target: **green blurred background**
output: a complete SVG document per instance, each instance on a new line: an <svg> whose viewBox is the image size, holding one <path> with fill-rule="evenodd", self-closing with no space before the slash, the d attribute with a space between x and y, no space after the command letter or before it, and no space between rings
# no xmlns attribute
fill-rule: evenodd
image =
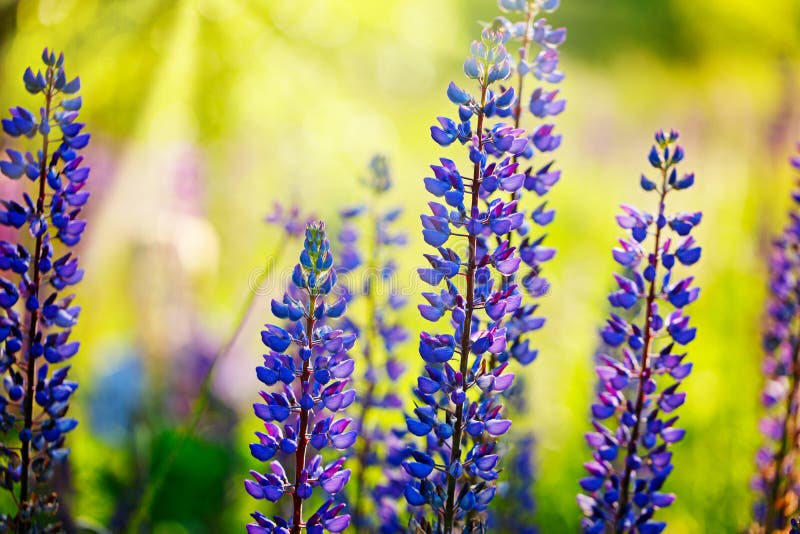
<svg viewBox="0 0 800 534"><path fill-rule="evenodd" d="M0 0L0 106L35 105L21 85L21 74L46 45L66 52L68 73L82 75L85 119L93 135L90 222L81 254L88 275L77 291L84 310L77 333L84 346L73 366L82 386L76 399L81 426L71 437L69 508L80 523L119 531L175 437L173 427L185 419L204 368L234 327L252 275L282 237L261 221L274 200L294 200L337 227L336 208L359 199L357 179L372 152L386 152L395 167L397 204L403 204L412 242L400 265L410 273L423 251L417 216L427 199L421 181L440 152L426 132L436 115L452 112L443 92L449 79L458 79L469 42L498 11L493 0L134 0ZM696 370L685 384L690 396L680 415L690 434L675 450L675 471L667 486L680 497L663 515L671 532L733 532L747 525L752 497L748 485L758 440L759 330L764 291L764 246L784 222L792 177L785 162L800 134L798 125L800 5L796 0L566 0L549 21L569 28L562 61L568 109L556 122L565 140L556 155L564 177L549 197L558 214L548 241L559 253L546 269L554 288L541 307L550 323L537 338L541 356L528 370L532 409L515 427L538 432L538 519L544 533L577 530L576 482L590 453L583 442L593 381L592 360L610 286L617 204L649 201L636 187L655 128L679 128L688 155L684 168L696 170L699 186L675 198L678 209L705 211L698 235L705 252L696 274L703 292L692 313L700 334L689 350ZM248 410L259 389L252 370L260 360L259 325L269 319L266 295L260 295L251 322L217 373L211 410L169 474L148 515L153 532L240 532L253 504L241 487L248 468L247 444L258 423ZM405 321L417 331L422 325L410 305ZM414 342L405 345L408 362L418 363ZM294 249L279 260L287 268L294 259ZM270 293L278 293L280 282L272 279Z"/></svg>

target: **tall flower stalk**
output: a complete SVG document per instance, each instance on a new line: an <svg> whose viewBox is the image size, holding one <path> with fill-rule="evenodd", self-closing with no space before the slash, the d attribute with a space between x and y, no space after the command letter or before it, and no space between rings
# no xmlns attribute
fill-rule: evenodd
<svg viewBox="0 0 800 534"><path fill-rule="evenodd" d="M524 177L523 186L509 194L509 200L521 200L528 196L544 197L560 179L560 171L553 167L554 161L539 161L561 145L561 135L555 134L555 124L549 121L565 109L566 101L558 98L559 90L546 90L564 80L564 74L558 70L560 56L558 48L566 40L566 30L562 28L553 29L540 14L554 12L559 6L559 0L499 0L498 4L503 11L521 16L521 20L514 21L499 16L490 27L495 31L503 32L509 41L519 45L516 60L512 68L515 87L514 98L510 106L489 107L486 111L487 117L497 117L500 121L511 118L515 130L525 126L524 107L539 125L529 130L527 145L523 151L511 155L511 162L519 165ZM539 306L531 302L545 295L549 289L549 283L542 274L544 264L555 256L555 249L543 245L547 235L536 228L544 229L554 220L555 211L548 208L546 201L539 204L528 213L517 203L514 208L532 221L533 226L526 221L506 237L511 246L518 237L520 258L525 265L524 273L502 274L499 281L503 286L520 285L525 288L524 303L507 322L507 351L490 358L488 363L491 368L512 359L525 366L537 359L538 351L531 347L527 334L544 327L545 318L535 315ZM536 86L528 89L530 96L526 97L526 80L532 80ZM505 155L502 151L496 155L500 160ZM504 128L503 122L492 128ZM533 161L538 161L538 169L533 166ZM498 236L496 240L499 245L502 239Z"/></svg>
<svg viewBox="0 0 800 534"><path fill-rule="evenodd" d="M440 165L432 165L434 176L425 179L426 190L447 203L429 202L432 215L422 215L423 237L438 253L424 255L431 267L418 270L423 281L435 287L445 286L437 292L422 293L428 303L419 307L422 317L434 323L449 315L452 333L420 333L419 353L427 365L414 391L419 403L407 420L408 432L426 438L425 447L413 448L404 466L412 479L405 488L406 501L418 508L417 523L422 530L447 533L481 527L466 523L467 514L486 510L495 493L499 458L496 439L507 432L512 422L504 417L498 395L512 385L514 374L506 373L507 363L490 369L487 362L507 350L504 319L518 310L522 299L516 285L495 288L495 277L514 274L521 263L506 237L523 223L524 215L516 210L516 200L503 200L523 187L526 175L517 171L518 164L511 161L512 155L522 153L529 143L524 131L508 124L484 128L487 110L508 109L516 98L512 87L497 94L492 88L511 74L511 59L504 46L509 34L487 28L471 48L471 55L464 64L465 74L478 83L478 98L451 83L446 94L458 107L459 123L443 116L431 130L432 139L444 147L457 141L467 147L472 177L462 175L454 161L442 157ZM464 261L454 249L444 246L452 239L452 245L467 250ZM488 244L493 235L503 239L493 248Z"/></svg>
<svg viewBox="0 0 800 534"><path fill-rule="evenodd" d="M256 432L257 442L250 445L251 455L263 463L280 454L289 456L288 462L272 460L269 472L249 471L253 479L245 480L245 489L254 499L276 502L286 495L291 499L291 517L275 515L271 518L259 511L252 513L255 522L246 526L249 534L270 534L274 532L298 534L304 529L311 533L342 532L350 524L350 516L342 513L346 505L329 498L312 515L304 512L304 504L318 487L331 496L343 490L350 477L350 470L344 468L345 457L324 466L320 454L311 455L311 449L321 451L327 448L346 450L356 442L356 432L348 429L352 419L344 417L337 418L335 413L347 408L355 399L356 391L346 388L355 365L347 353L355 344L356 336L321 324L324 318L336 319L342 316L347 305L344 297L327 304L325 298L333 292L337 277L323 223L314 223L307 226L303 250L292 274L292 287L280 301L272 301L272 312L278 318L288 321L287 329L268 323L261 339L270 352L264 355L264 364L255 369L259 380L274 390L259 392L264 402L253 404L255 415L264 422L264 432Z"/></svg>
<svg viewBox="0 0 800 534"><path fill-rule="evenodd" d="M509 108L489 109L486 116L512 120L515 129L532 124L528 136L529 141L524 151L511 157L512 163L518 163L525 176L523 187L509 195L510 200L525 200L545 197L561 177L549 155L561 145L561 135L555 133L555 124L551 121L565 109L566 101L558 98L559 90L553 88L565 78L559 67L559 47L566 40L566 29L551 27L541 15L554 12L559 6L559 0L498 0L499 7L510 17L497 17L491 26L494 30L504 32L509 36L508 49L513 43L518 45L511 81L516 90L514 101ZM543 230L554 220L555 211L548 208L548 202L537 200L534 208L527 212L518 201L516 210L525 214L525 223L507 237L509 245L519 243L520 255L524 265L522 271L500 276L497 284L506 288L516 284L523 286L522 304L506 322L507 351L490 357L487 366L491 369L512 359L522 365L528 365L537 359L538 351L530 345L530 334L544 327L545 318L538 314L538 300L549 292L549 283L543 275L544 264L554 257L555 249L543 245L547 235ZM503 443L513 452L512 462L519 467L529 467L518 472L505 469L500 483L501 500L492 512L490 524L527 532L533 530L533 437L528 433L517 437L512 433ZM526 387L520 381L503 393L510 407L525 405ZM469 519L475 520L477 515L474 511ZM511 410L522 414L526 409ZM499 243L503 240L498 235L495 242Z"/></svg>
<svg viewBox="0 0 800 534"><path fill-rule="evenodd" d="M340 322L340 327L359 336L359 351L364 367L362 392L357 401L355 427L359 434L354 453L354 482L351 493L353 508L353 526L358 529L374 527L376 522L366 513L367 503L376 497L367 477L370 468L382 464L387 454L388 429L379 420L384 410L401 408L401 401L391 387L401 376L405 368L396 355L397 347L408 338L408 331L392 315L406 303L407 298L393 292L392 282L396 273L396 264L392 256L393 249L406 243L406 234L396 232L392 227L402 213L401 209L385 209L381 205L392 185L392 178L387 159L377 154L371 159L367 176L361 181L371 196L366 204L345 209L341 212L345 223L339 235L341 250L337 271L346 281L341 287L349 304L360 301L363 305L363 313L359 321L352 313ZM367 228L362 230L357 223L365 218ZM384 472L390 468L383 465Z"/></svg>
<svg viewBox="0 0 800 534"><path fill-rule="evenodd" d="M585 493L577 497L584 514L583 531L591 533L603 532L655 534L664 530L666 523L653 519L657 511L672 504L676 495L660 491L672 470L670 446L684 438L685 430L675 427L678 417L671 414L684 403L686 394L678 389L691 370L682 347L694 339L696 333L682 309L697 298L700 289L692 286L692 276L676 280L675 266L691 266L700 259L701 250L690 233L701 220L700 212L667 214L665 201L669 193L689 188L694 184L694 174L678 175L676 166L684 157L684 150L677 144L678 132L658 132L648 160L660 175L655 181L641 175L641 188L658 196L657 210L654 215L624 204L617 220L621 228L630 231L630 238L620 240L620 247L613 249L613 258L631 273L631 278L614 274L619 289L608 295L611 306L628 311L641 304L641 312L635 320L627 321L614 312L601 332L604 343L619 352L601 355L597 370L602 386L592 410L594 431L585 436L593 450L593 460L584 465L589 474L579 482ZM605 420L614 421L614 429L604 425Z"/></svg>
<svg viewBox="0 0 800 534"><path fill-rule="evenodd" d="M77 420L67 417L69 400L78 385L68 379L69 366L60 365L78 352L79 343L68 339L81 309L73 305L74 295L61 295L62 291L81 280L84 273L70 249L79 243L86 223L78 218L89 195L84 189L89 172L78 152L88 145L90 135L82 132L84 125L76 120L83 100L75 95L80 89L79 77L68 82L64 69L64 56L44 49L42 56L44 71L25 70L23 80L27 91L44 100L38 114L21 107L10 108L10 118L2 118L2 129L11 137L32 139L36 144L34 153L6 149L7 160L0 161L0 172L14 181L26 177L34 183L32 196L25 191L21 200L1 200L0 224L21 231L17 242L0 241L0 308L4 309L0 322L0 340L3 344L0 362L5 396L0 396L0 430L4 434L2 448L2 486L12 494L17 513L0 515L0 525L9 531L29 532L40 528L38 516L53 514L57 507L57 496L37 494L37 487L51 478L55 463L63 461L69 452L65 445L66 434L77 426Z"/></svg>
<svg viewBox="0 0 800 534"><path fill-rule="evenodd" d="M788 528L790 519L798 514L800 499L800 470L797 465L800 458L800 422L798 411L800 404L800 190L792 195L794 203L789 222L780 237L773 242L769 264L770 277L766 324L763 338L764 356L763 370L767 380L762 393L762 402L767 412L759 425L766 442L756 456L757 474L752 484L758 495L755 511L755 519L760 532L782 532ZM800 157L795 157L790 161L795 170L800 171Z"/></svg>

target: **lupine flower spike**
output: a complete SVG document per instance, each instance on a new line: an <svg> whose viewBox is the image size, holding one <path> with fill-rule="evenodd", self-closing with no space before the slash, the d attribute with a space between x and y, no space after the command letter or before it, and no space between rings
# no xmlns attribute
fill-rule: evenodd
<svg viewBox="0 0 800 534"><path fill-rule="evenodd" d="M677 144L678 132L658 132L648 159L657 172L659 178L652 180L643 175L640 182L643 189L658 196L657 212L652 214L624 204L617 220L621 228L631 233L613 251L613 258L631 273L630 278L614 274L619 289L610 294L609 301L614 308L629 310L640 304L639 320L627 321L613 312L602 330L603 342L618 352L602 355L597 370L602 386L592 410L594 431L585 436L593 451L593 459L584 465L589 474L579 482L585 493L577 497L584 514L583 531L591 533L603 532L655 534L664 530L667 524L654 518L657 511L672 504L676 496L661 490L672 469L670 446L684 438L685 431L677 427L674 411L684 403L686 394L678 389L692 369L683 347L694 339L696 333L683 309L700 294L691 276L683 278L676 271L679 266L691 266L700 259L701 250L690 233L701 220L701 212L666 214L665 200L669 193L689 188L694 182L694 174L679 175L676 167L684 157L684 150Z"/></svg>
<svg viewBox="0 0 800 534"><path fill-rule="evenodd" d="M4 391L0 398L0 430L3 434L1 452L2 487L13 494L17 513L0 515L0 530L25 532L58 527L46 526L57 505L56 496L37 493L38 488L52 476L54 464L63 460L69 452L65 445L66 434L77 426L77 420L67 417L70 398L78 385L68 379L69 366L61 365L77 353L80 343L70 340L71 328L76 324L80 309L73 303L74 295L62 292L81 280L84 273L70 248L78 244L86 223L78 218L89 195L84 189L89 172L78 152L88 145L90 135L83 132L84 124L77 121L81 103L79 77L68 81L64 68L64 56L45 49L42 55L45 71L26 69L23 79L27 92L40 97L43 102L37 114L19 106L10 109L10 118L2 118L2 130L11 137L30 140L33 152L5 149L7 159L0 160L0 173L13 180L25 178L34 183L32 195L25 191L20 199L0 199L0 224L21 231L17 242L0 241L0 308L0 340L3 344L0 360Z"/></svg>
<svg viewBox="0 0 800 534"><path fill-rule="evenodd" d="M419 403L406 420L410 434L427 438L424 446L414 450L404 467L412 478L404 492L409 503L417 508L417 528L431 532L473 531L484 526L466 521L467 515L481 517L495 494L499 457L496 440L507 432L512 422L505 418L497 396L512 385L514 375L507 372L508 362L491 370L486 363L507 350L505 320L519 309L522 298L515 284L495 288L495 278L516 273L521 260L508 242L507 235L522 226L524 215L516 210L516 200L503 200L523 187L525 179L510 158L524 151L529 143L524 130L500 126L490 129L483 127L487 109L509 108L514 102L513 88L498 94L492 88L511 74L511 59L503 44L509 35L486 28L479 41L474 41L463 69L468 77L477 81L480 94L477 98L451 83L447 95L459 108L459 124L443 116L431 130L432 138L443 147L457 141L467 147L471 176L463 176L454 160L445 159L433 166L434 176L425 179L426 190L446 203L430 202L431 215L422 215L423 237L437 252L425 256L431 267L418 270L423 281L439 289L422 294L428 303L418 307L423 317L438 324L439 332L420 334L419 353L427 365L414 390ZM467 251L463 260L453 246ZM488 243L496 237L501 239L495 246Z"/></svg>
<svg viewBox="0 0 800 534"><path fill-rule="evenodd" d="M766 382L762 394L762 402L767 412L759 427L767 443L757 452L756 461L758 472L752 485L759 495L755 510L755 519L762 532L784 531L789 525L790 518L797 516L800 497L800 470L797 465L800 458L800 425L798 421L798 405L800 401L800 189L792 194L794 203L789 222L781 236L773 242L769 265L770 275L768 306L763 345L765 354L763 366ZM792 166L800 173L800 156L791 159Z"/></svg>
<svg viewBox="0 0 800 534"><path fill-rule="evenodd" d="M519 44L518 58L512 69L516 76L516 91L508 91L501 86L502 95L511 94L512 101L510 106L487 105L486 117L511 118L514 128L501 122L491 127L493 135L502 140L510 129L519 130L523 122L523 106L525 81L530 78L541 84L555 85L565 77L558 69L559 57L558 47L567 39L565 28L552 29L543 18L537 18L538 13L555 11L559 4L558 0L499 0L500 8L508 12L522 14L523 20L514 22L499 16L491 27ZM521 171L522 185L508 194L511 201L525 197L524 192L535 193L537 197L544 197L560 178L560 171L554 168L554 161L541 162L538 169L528 164L557 149L561 143L561 136L554 133L555 125L549 120L564 111L566 101L558 98L558 90L547 91L545 85L540 85L532 89L527 107L533 117L542 123L528 136L528 142L522 151L510 154L510 161ZM506 287L520 283L533 300L548 293L549 284L542 274L543 265L554 257L555 249L543 246L547 234L534 231L536 227L544 228L554 220L555 212L542 201L529 214L533 227L527 220L515 230L520 239L519 256L525 266L525 274L517 281L518 273L504 274L499 282ZM530 347L525 335L544 326L544 318L535 315L538 305L525 303L507 321L507 351L488 361L492 367L512 359L526 365L536 359L538 352ZM490 154L502 162L505 151L496 152L493 148L497 143L487 145ZM529 58L532 45L540 50L533 59ZM488 183L484 186L493 191L499 185ZM529 217L516 202L515 210ZM508 235L509 246L514 242L514 232Z"/></svg>
<svg viewBox="0 0 800 534"><path fill-rule="evenodd" d="M326 318L340 318L346 309L345 298L326 303L338 280L323 223L314 223L307 226L303 250L292 274L293 291L286 293L281 301L271 301L272 314L288 322L287 329L268 323L262 334L262 341L268 349L263 365L256 369L258 379L272 390L259 392L264 402L254 404L254 412L264 423L264 432L256 432L257 441L249 446L252 456L263 463L272 460L268 472L250 471L252 478L245 481L246 491L255 499L276 502L286 495L291 499L291 517L269 516L257 511L251 514L255 521L246 527L250 534L299 534L304 528L308 533L341 532L349 525L350 516L344 513L345 505L328 498L313 514L305 515L302 504L313 496L316 487L332 496L342 491L350 478L350 470L344 468L344 457L324 465L320 454L313 454L309 448L319 452L328 449L344 451L356 441L356 432L349 429L351 419L335 415L355 401L356 392L346 387L355 364L348 354L357 336L319 324ZM289 455L293 458L288 463L272 458Z"/></svg>
<svg viewBox="0 0 800 534"><path fill-rule="evenodd" d="M511 156L512 163L518 163L525 177L523 187L509 195L511 200L544 197L560 178L560 171L555 168L553 160L539 161L561 145L561 135L556 134L552 119L565 110L566 100L558 98L559 90L551 88L562 81L564 76L558 69L559 47L566 39L565 28L552 29L540 15L554 12L559 6L558 0L499 0L499 7L513 19L497 17L491 27L510 35L509 42L518 43L517 57L513 68L516 91L511 108L496 108L487 110L487 116L513 119L513 128L519 128L532 122L538 123L528 136L529 141L524 151ZM544 264L554 257L555 249L543 245L547 235L543 230L554 220L555 214L546 201L537 200L534 209L527 213L516 204L516 210L525 214L525 222L517 230L521 258L525 265L523 272L500 276L498 282L503 288L520 283L526 290L523 294L523 303L506 322L507 350L488 361L489 368L493 368L511 359L523 365L531 364L539 354L530 344L529 333L539 330L545 323L544 317L536 315L538 308L536 301L548 293L550 285L543 275ZM513 473L500 482L501 499L493 512L492 524L504 528L528 532L533 530L532 516L534 508L532 492L534 482L532 468ZM521 467L532 467L534 438L530 435L514 436L509 437L514 462ZM510 406L525 405L526 385L519 381L504 393ZM513 233L508 235L509 245L516 244Z"/></svg>
<svg viewBox="0 0 800 534"><path fill-rule="evenodd" d="M365 513L370 496L377 502L380 524L396 523L397 508L396 501L403 494L391 495L388 486L369 487L367 473L370 468L382 464L384 481L391 477L385 461L387 455L386 442L390 437L385 425L380 422L382 411L401 408L402 402L392 387L404 373L405 366L396 355L397 349L408 337L408 331L392 316L408 301L405 297L394 292L392 286L397 268L392 253L396 247L405 245L407 236L392 229L402 212L401 208L385 209L379 207L392 186L392 178L387 159L377 154L370 160L368 175L361 181L371 196L368 203L344 209L341 214L345 222L339 235L342 249L336 270L345 282L339 285L349 304L360 301L364 312L359 319L352 314L339 321L343 331L356 333L359 338L359 350L364 367L363 384L357 401L355 429L359 434L354 453L354 482L351 493L353 508L353 526L357 529L373 528L377 526L372 514ZM367 218L365 226L357 223Z"/></svg>

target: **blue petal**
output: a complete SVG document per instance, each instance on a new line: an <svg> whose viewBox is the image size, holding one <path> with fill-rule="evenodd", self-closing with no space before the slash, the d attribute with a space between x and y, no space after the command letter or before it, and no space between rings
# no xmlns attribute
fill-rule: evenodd
<svg viewBox="0 0 800 534"><path fill-rule="evenodd" d="M432 426L415 419L407 417L406 420L406 424L409 431L416 436L425 436L429 434L432 430Z"/></svg>
<svg viewBox="0 0 800 534"><path fill-rule="evenodd" d="M465 104L469 102L472 97L465 91L456 86L454 82L451 81L448 87L447 91L447 95L451 102L455 104Z"/></svg>
<svg viewBox="0 0 800 534"><path fill-rule="evenodd" d="M426 500L420 492L412 485L409 484L405 486L404 495L408 503L412 506L421 506L425 504Z"/></svg>

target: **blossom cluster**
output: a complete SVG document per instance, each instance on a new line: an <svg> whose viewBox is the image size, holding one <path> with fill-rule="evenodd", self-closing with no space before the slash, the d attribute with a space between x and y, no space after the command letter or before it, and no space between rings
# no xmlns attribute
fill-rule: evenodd
<svg viewBox="0 0 800 534"><path fill-rule="evenodd" d="M372 467L381 468L381 478L385 480L398 475L397 470L385 466L389 430L380 421L381 415L402 408L402 401L392 387L402 376L406 366L397 355L398 349L408 337L408 330L397 320L397 312L407 303L407 298L396 291L397 264L393 253L407 242L405 234L394 229L402 212L400 208L383 208L381 203L392 187L392 175L386 156L376 155L370 161L367 174L361 181L369 196L369 202L341 210L343 225L338 237L341 245L337 270L343 282L339 286L351 309L354 304L360 305L363 311L358 315L352 312L337 325L345 331L355 333L359 339L359 353L364 369L356 404L354 427L359 434L354 453L354 482L351 493L353 526L358 529L377 527L373 516L367 513L368 500L374 500L377 507L397 513L396 501L403 496L390 485L373 485L367 475ZM384 517L380 521L394 523L400 519Z"/></svg>
<svg viewBox="0 0 800 534"><path fill-rule="evenodd" d="M81 309L74 304L74 295L63 292L82 280L84 272L71 248L80 242L86 223L78 217L89 196L85 185L90 172L79 153L89 142L90 136L78 118L82 103L79 77L68 81L64 66L64 56L44 48L42 55L44 70L27 69L22 78L29 94L41 96L43 103L37 113L22 107L11 107L9 118L2 118L2 129L8 136L37 143L33 151L4 150L6 159L0 160L0 173L13 180L26 179L33 183L33 193L23 192L22 198L0 200L0 225L19 232L15 242L0 240L0 343L0 371L3 377L3 392L0 396L0 431L3 435L0 452L3 487L15 495L18 513L0 515L0 523L5 529L34 530L37 515L54 513L57 504L52 496L35 494L36 486L52 477L55 463L62 461L70 453L65 443L67 433L76 427L78 420L68 417L69 401L78 384L68 379L69 367L62 364L78 353L79 343L70 339L71 330L77 321Z"/></svg>
<svg viewBox="0 0 800 534"><path fill-rule="evenodd" d="M414 391L419 404L407 418L408 432L427 439L424 445L412 451L404 466L412 479L405 487L405 497L412 506L420 507L416 519L421 529L447 532L474 527L466 525L468 516L485 511L496 492L499 459L497 439L508 431L512 421L505 419L498 395L512 386L514 375L507 372L508 362L490 368L486 363L507 351L505 318L512 316L521 307L521 294L516 283L495 286L496 278L516 274L522 261L506 236L523 225L524 214L516 209L517 201L512 195L524 187L526 177L511 158L525 151L529 141L523 129L501 124L484 128L487 110L510 109L516 96L513 88L495 92L496 83L511 76L511 58L505 48L508 33L487 28L473 45L463 68L468 77L477 80L481 95L477 98L451 82L447 92L449 99L458 106L459 123L440 116L438 126L431 127L432 138L443 147L458 141L467 147L472 176L463 176L454 161L445 158L432 167L434 176L425 179L426 190L446 203L430 202L431 215L421 215L424 242L436 248L436 253L424 255L431 267L419 269L420 278L439 291L422 293L428 303L419 306L421 316L445 329L443 318L449 318L450 332L420 333L419 352L426 365ZM453 246L466 249L464 260ZM501 192L509 194L508 200L499 197Z"/></svg>
<svg viewBox="0 0 800 534"><path fill-rule="evenodd" d="M596 403L592 405L594 431L585 436L593 451L593 459L584 465L589 475L579 481L584 493L577 497L585 516L582 525L585 532L594 533L608 532L653 534L663 531L666 524L653 518L658 509L671 505L676 495L661 491L672 469L672 453L669 448L684 437L685 431L676 426L678 418L672 413L684 403L686 394L678 389L692 368L682 347L694 339L696 333L683 309L700 294L691 276L680 278L677 267L695 265L702 252L690 233L702 218L699 212L667 214L664 205L668 193L689 188L694 184L694 174L679 175L676 166L684 159L684 150L676 143L679 133L659 131L648 160L660 177L654 181L642 175L641 188L659 196L656 213L643 212L631 206L622 205L623 213L616 218L619 226L630 233L613 252L614 260L630 272L630 276L614 275L618 288L609 295L610 305L621 310L630 310L638 305L641 311L634 320L626 320L613 312L602 330L604 344L617 350L618 354L601 355L597 371L601 384ZM614 422L611 429L606 421Z"/></svg>
<svg viewBox="0 0 800 534"><path fill-rule="evenodd" d="M797 515L800 496L800 470L797 465L800 458L798 407L800 389L800 296L800 190L791 195L794 203L789 222L780 237L773 242L769 262L769 295L763 343L764 354L763 371L767 379L760 398L767 412L761 421L760 428L766 442L756 455L757 474L753 482L758 498L754 514L757 523L768 532L786 530L791 518ZM794 169L800 173L800 155L790 160Z"/></svg>
<svg viewBox="0 0 800 534"><path fill-rule="evenodd" d="M514 73L516 90L512 107L492 110L491 114L501 120L509 117L517 129L523 124L536 123L528 131L528 144L523 152L512 156L512 161L519 163L526 177L522 188L510 196L523 201L530 197L536 200L535 207L526 213L525 222L507 239L511 245L517 237L524 266L520 272L502 276L498 282L506 287L519 281L525 289L522 305L506 321L507 350L489 361L490 368L512 359L522 365L528 365L536 359L538 351L530 345L528 334L543 328L546 319L538 314L537 300L549 292L550 285L543 273L544 264L554 257L555 249L544 246L546 228L555 219L555 211L542 199L560 179L561 173L549 157L561 144L562 138L552 120L566 108L566 101L559 98L559 90L555 87L565 78L559 67L559 47L566 39L566 28L552 28L541 15L554 12L559 6L559 0L498 0L499 8L508 14L496 18L491 27L509 35L509 43L518 44ZM501 501L488 520L502 528L528 532L534 530L532 516L535 505L532 497L534 440L528 433L517 437L513 432L505 442L509 450L509 462L521 468L518 473L507 469L499 484ZM510 415L524 413L526 386L518 379L516 385L502 393L511 407L520 405L520 409L510 409ZM517 211L525 211L518 202Z"/></svg>
<svg viewBox="0 0 800 534"><path fill-rule="evenodd" d="M486 111L487 117L495 117L499 120L512 119L514 128L520 129L523 118L523 103L526 94L525 81L530 78L535 79L535 86L530 92L526 107L532 117L540 123L527 134L528 141L523 151L511 154L511 163L516 163L524 176L522 187L510 193L510 198L522 200L525 192L543 198L559 180L561 173L551 160L533 165L533 161L547 156L561 145L562 136L555 133L555 124L551 121L565 109L566 101L558 98L559 90L547 88L561 82L565 76L558 69L560 55L558 48L566 40L566 30L562 28L553 29L539 14L555 11L560 4L556 0L499 0L499 7L510 14L521 15L522 19L514 22L505 17L498 17L490 27L506 36L508 41L519 44L518 54L512 69L517 78L511 106L490 106ZM501 283L506 286L517 283L517 275L530 298L543 297L549 291L549 283L542 273L543 265L554 257L555 249L544 246L546 234L535 229L543 229L554 220L555 212L545 201L539 203L527 214L517 202L514 209L525 214L526 221L514 230L519 239L519 255L525 265L523 273L514 273L502 276ZM538 352L532 348L526 334L540 329L544 324L544 318L535 315L538 305L525 302L507 321L507 350L497 356L497 363L503 363L511 358L525 366L536 359ZM539 50L531 58L532 46ZM509 243L513 243L515 235L509 234ZM492 129L505 127L501 122ZM501 158L501 152L493 155Z"/></svg>
<svg viewBox="0 0 800 534"><path fill-rule="evenodd" d="M262 401L253 405L255 415L264 422L264 432L256 432L257 441L249 446L252 456L262 462L270 461L269 472L250 471L252 478L245 481L246 491L255 499L277 502L286 494L291 497L291 517L269 516L257 511L251 514L255 521L246 527L251 534L287 533L298 534L304 527L309 533L340 532L349 526L350 516L344 513L345 505L329 497L313 514L305 517L303 503L312 497L316 488L332 496L342 491L350 478L350 470L344 467L344 456L326 465L320 453L312 455L309 446L319 452L328 449L343 451L355 444L356 432L350 428L351 418L336 416L352 404L356 397L355 390L346 388L355 364L348 354L357 337L324 324L324 320L341 318L346 308L345 298L325 302L336 286L337 276L323 223L312 223L305 230L304 248L291 276L293 288L280 301L272 300L271 309L276 318L287 321L286 328L268 323L261 337L269 352L264 355L264 363L256 369L257 378L271 391L260 391ZM291 462L272 458L290 456Z"/></svg>

